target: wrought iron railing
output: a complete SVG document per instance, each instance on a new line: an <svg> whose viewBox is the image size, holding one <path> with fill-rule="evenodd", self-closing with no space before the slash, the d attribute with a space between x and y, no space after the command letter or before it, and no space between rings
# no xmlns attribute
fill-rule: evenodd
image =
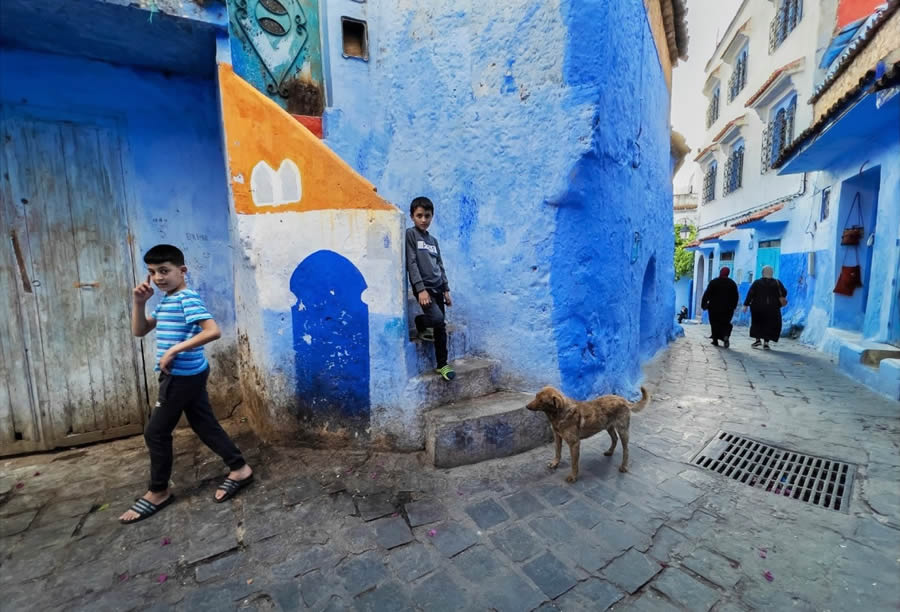
<svg viewBox="0 0 900 612"><path fill-rule="evenodd" d="M769 39L769 53L772 54L796 27L799 23L802 17L802 0L780 0L777 7L775 16L770 24Z"/></svg>
<svg viewBox="0 0 900 612"><path fill-rule="evenodd" d="M724 179L723 190L725 196L739 189L742 185L742 173L743 167L744 147L742 146L733 151L726 162L724 173Z"/></svg>
<svg viewBox="0 0 900 612"><path fill-rule="evenodd" d="M761 173L767 172L781 155L788 145L793 142L796 110L796 97L794 97L786 108L779 109L763 131L761 154Z"/></svg>
<svg viewBox="0 0 900 612"><path fill-rule="evenodd" d="M706 117L706 127L708 128L712 126L719 116L719 94L717 90L712 97L707 108Z"/></svg>
<svg viewBox="0 0 900 612"><path fill-rule="evenodd" d="M717 169L717 165L714 161L708 168L704 177L703 192L703 202L706 203L715 199L715 188Z"/></svg>
<svg viewBox="0 0 900 612"><path fill-rule="evenodd" d="M747 76L747 54L743 52L736 62L729 81L729 102L735 99L746 84Z"/></svg>
<svg viewBox="0 0 900 612"><path fill-rule="evenodd" d="M772 159L772 132L773 122L771 122L763 129L761 141L761 147L760 170L761 174L765 174L769 169Z"/></svg>

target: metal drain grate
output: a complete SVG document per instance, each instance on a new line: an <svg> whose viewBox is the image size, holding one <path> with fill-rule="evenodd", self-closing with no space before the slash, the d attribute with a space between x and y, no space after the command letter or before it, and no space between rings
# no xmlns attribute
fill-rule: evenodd
<svg viewBox="0 0 900 612"><path fill-rule="evenodd" d="M696 455L692 461L694 465L723 475L747 485L827 509L848 512L853 479L856 469L855 465L787 450L731 433L720 431L707 446Z"/></svg>

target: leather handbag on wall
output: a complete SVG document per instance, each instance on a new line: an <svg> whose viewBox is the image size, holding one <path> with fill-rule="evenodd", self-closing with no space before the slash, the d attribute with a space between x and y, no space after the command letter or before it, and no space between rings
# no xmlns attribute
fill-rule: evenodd
<svg viewBox="0 0 900 612"><path fill-rule="evenodd" d="M849 246L858 245L860 242L864 232L861 205L861 196L858 191L854 197L848 215L845 227L842 233L841 244ZM858 225L849 225L854 208L857 212Z"/></svg>
<svg viewBox="0 0 900 612"><path fill-rule="evenodd" d="M840 274L833 292L841 295L852 296L856 288L863 286L861 279L861 268L858 264L854 266L842 266Z"/></svg>

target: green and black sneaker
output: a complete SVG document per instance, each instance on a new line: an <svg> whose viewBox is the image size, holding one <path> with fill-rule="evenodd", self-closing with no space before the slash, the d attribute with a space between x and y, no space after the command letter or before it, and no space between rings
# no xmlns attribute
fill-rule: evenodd
<svg viewBox="0 0 900 612"><path fill-rule="evenodd" d="M434 332L433 328L425 328L423 331L418 333L417 335L420 340L428 342L435 342Z"/></svg>
<svg viewBox="0 0 900 612"><path fill-rule="evenodd" d="M435 372L441 376L444 380L449 381L453 380L455 377L455 372L449 364L439 368L435 369Z"/></svg>

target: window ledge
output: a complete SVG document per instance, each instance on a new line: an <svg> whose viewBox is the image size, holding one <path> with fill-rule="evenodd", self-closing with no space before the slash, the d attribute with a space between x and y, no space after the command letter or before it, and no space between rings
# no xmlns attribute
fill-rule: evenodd
<svg viewBox="0 0 900 612"><path fill-rule="evenodd" d="M793 76L803 71L805 67L805 57L801 57L775 70L763 84L745 103L745 107L754 109L759 115L780 98L782 94L792 89L798 89L793 82Z"/></svg>

